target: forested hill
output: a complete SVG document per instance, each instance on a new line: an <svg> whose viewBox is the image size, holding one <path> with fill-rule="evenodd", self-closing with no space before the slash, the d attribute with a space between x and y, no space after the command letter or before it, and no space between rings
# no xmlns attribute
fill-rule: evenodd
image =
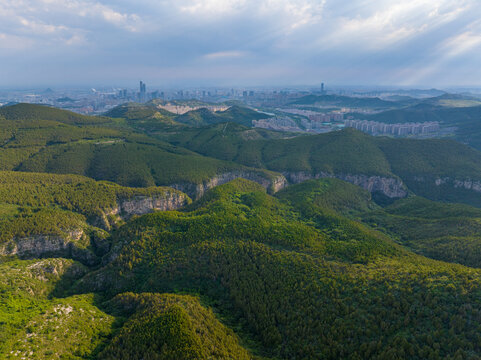
<svg viewBox="0 0 481 360"><path fill-rule="evenodd" d="M284 174L295 181L297 177L301 179L329 174L336 175L363 175L400 178L411 191L430 198L454 201L462 201L481 206L481 197L477 191L472 191L474 184L481 183L481 153L467 146L451 140L432 139L428 140L400 139L373 137L351 129L311 136L303 136L287 139L266 139L259 137L249 137L247 129L229 125L222 127L210 127L178 133L165 138L172 143L211 157L238 162L245 165L273 170Z"/></svg>
<svg viewBox="0 0 481 360"><path fill-rule="evenodd" d="M336 95L306 95L292 102L292 104L297 105L316 105L330 106L354 108L363 108L386 109L400 107L401 105L395 102L391 101L386 101L379 98L361 98L344 96Z"/></svg>
<svg viewBox="0 0 481 360"><path fill-rule="evenodd" d="M477 338L481 288L481 273L477 270L426 259L395 245L390 238L359 223L344 217L320 204L318 209L295 211L287 204L268 195L255 184L239 180L213 189L208 196L181 213L160 213L144 216L128 224L113 236L112 262L99 270L92 272L75 285L75 291L102 291L109 297L128 290L140 293L145 291L198 293L214 302L222 315L241 322L240 331L252 339L255 351L269 358L290 359L391 358L470 357L479 353ZM148 351L149 345L142 345L137 351Z"/></svg>
<svg viewBox="0 0 481 360"><path fill-rule="evenodd" d="M175 118L176 121L187 125L196 127L226 122L232 122L251 127L253 120L265 119L271 116L248 108L235 105L230 107L226 111L213 112L205 108L190 111Z"/></svg>
<svg viewBox="0 0 481 360"><path fill-rule="evenodd" d="M233 122L251 127L253 120L265 119L271 116L243 106L233 105L222 111L215 111L209 110L208 106L212 106L215 104L205 104L205 106L191 110L179 115L170 112L158 106L157 102L150 102L145 104L131 103L120 105L107 112L105 115L109 117L126 119L133 127L143 126L144 129L151 131L161 129L166 125L175 126L187 125L188 126L197 127L226 122ZM188 102L184 105L199 107L204 103ZM182 102L179 106L183 106Z"/></svg>
<svg viewBox="0 0 481 360"><path fill-rule="evenodd" d="M229 162L203 156L183 148L174 146L143 134L141 128L148 125L139 125L137 120L133 122L137 125L131 126L123 120L100 117L85 117L61 110L38 105L19 104L11 107L0 108L5 118L0 118L0 170L14 170L85 175L98 180L110 180L126 186L135 186L174 185L195 197L215 183L224 182L241 175L262 182L267 187L274 186L274 180L280 176L265 170L253 169L233 162Z"/></svg>
<svg viewBox="0 0 481 360"><path fill-rule="evenodd" d="M421 140L372 137L352 129L311 136L295 136L291 134L259 129L252 129L232 122L217 124L199 128L189 127L177 121L166 111L144 112L144 105L127 104L116 109L117 115L126 118L82 117L75 121L75 114L43 106L19 104L2 108L4 120L0 120L0 169L85 175L98 180L110 180L126 186L172 185L194 197L200 196L206 189L237 177L243 177L254 180L275 191L285 186L286 180L295 183L311 178L333 176L350 181L374 192L379 192L392 198L405 196L410 192L435 200L462 202L481 207L481 154L469 147L450 140ZM232 107L223 113L211 113L228 118L246 114L241 108Z"/></svg>
<svg viewBox="0 0 481 360"><path fill-rule="evenodd" d="M118 108L108 117L84 117L48 107L22 104L0 108L0 359L277 359L481 359L481 199L481 156L478 151L453 141L374 138L351 129L320 135L304 136L252 128L231 121L198 128L179 123L169 113L130 103Z"/></svg>
<svg viewBox="0 0 481 360"><path fill-rule="evenodd" d="M103 124L110 121L108 118L92 116L87 116L64 110L59 109L45 105L20 103L13 105L0 107L0 117L10 120L25 120L34 122L41 121L54 121L67 124L78 125L84 125Z"/></svg>

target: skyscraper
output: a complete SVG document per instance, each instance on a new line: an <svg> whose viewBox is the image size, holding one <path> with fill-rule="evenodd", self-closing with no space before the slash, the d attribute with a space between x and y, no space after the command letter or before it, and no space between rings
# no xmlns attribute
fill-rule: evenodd
<svg viewBox="0 0 481 360"><path fill-rule="evenodd" d="M141 81L140 82L140 87L139 98L139 102L145 102L146 98L146 84Z"/></svg>

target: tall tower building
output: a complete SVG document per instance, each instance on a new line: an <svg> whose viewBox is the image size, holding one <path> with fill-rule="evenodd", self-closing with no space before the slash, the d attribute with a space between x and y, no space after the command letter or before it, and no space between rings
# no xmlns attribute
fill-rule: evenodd
<svg viewBox="0 0 481 360"><path fill-rule="evenodd" d="M146 98L146 84L141 81L140 82L139 100L139 102L145 102Z"/></svg>
<svg viewBox="0 0 481 360"><path fill-rule="evenodd" d="M324 94L325 92L324 87L324 83L321 83L321 93Z"/></svg>

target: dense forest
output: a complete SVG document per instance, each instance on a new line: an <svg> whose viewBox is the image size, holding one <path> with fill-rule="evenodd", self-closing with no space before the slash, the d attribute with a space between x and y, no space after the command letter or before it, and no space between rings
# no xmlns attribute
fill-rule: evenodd
<svg viewBox="0 0 481 360"><path fill-rule="evenodd" d="M201 109L179 116L151 104L126 104L111 110L106 116L85 116L45 106L22 104L0 107L0 359L441 359L481 359L481 179L481 152L453 140L375 138L351 129L318 135L291 134L250 127L250 122L265 115L236 105L221 113ZM300 98L304 102L345 101L344 98ZM375 106L383 107L385 102L373 99Z"/></svg>

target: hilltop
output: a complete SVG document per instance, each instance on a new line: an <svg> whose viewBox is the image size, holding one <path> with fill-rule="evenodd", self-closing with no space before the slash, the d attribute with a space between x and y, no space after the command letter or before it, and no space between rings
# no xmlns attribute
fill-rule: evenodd
<svg viewBox="0 0 481 360"><path fill-rule="evenodd" d="M253 120L265 119L271 116L248 108L235 105L224 111L214 112L206 108L202 108L190 111L182 115L176 116L176 121L187 125L196 127L226 122L232 122L251 127Z"/></svg>
<svg viewBox="0 0 481 360"><path fill-rule="evenodd" d="M73 125L83 125L104 124L110 122L108 118L81 115L76 113L44 105L30 104L21 103L12 105L0 107L0 117L10 120L46 121L50 121L53 120L61 123Z"/></svg>

